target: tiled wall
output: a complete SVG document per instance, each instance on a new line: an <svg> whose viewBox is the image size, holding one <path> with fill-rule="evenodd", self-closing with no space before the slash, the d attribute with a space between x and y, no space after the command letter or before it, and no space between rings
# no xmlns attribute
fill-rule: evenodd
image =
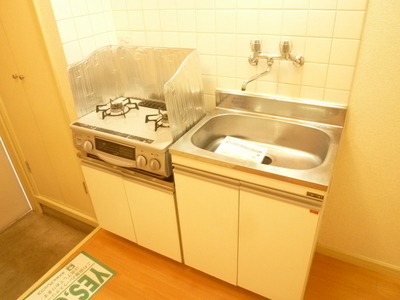
<svg viewBox="0 0 400 300"><path fill-rule="evenodd" d="M213 106L215 88L239 90L244 80L266 69L266 62L261 60L258 67L251 66L246 59L251 54L249 44L252 39L261 39L264 53L279 54L279 41L286 39L291 40L293 44L292 54L302 54L306 61L304 67L296 67L289 61L275 61L271 73L254 82L248 84L247 91L275 95L347 104L357 57L367 2L367 0L101 0L52 0L68 64L81 59L97 48L106 44L114 43L136 45L198 48L200 52L205 93L209 109Z"/></svg>

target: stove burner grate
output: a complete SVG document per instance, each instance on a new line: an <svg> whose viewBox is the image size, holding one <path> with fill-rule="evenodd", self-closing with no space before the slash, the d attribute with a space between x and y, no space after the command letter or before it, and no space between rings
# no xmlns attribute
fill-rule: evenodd
<svg viewBox="0 0 400 300"><path fill-rule="evenodd" d="M158 109L158 114L154 114L146 115L145 119L145 123L151 122L155 122L154 132L155 130L156 132L158 128L169 128L169 123L168 116L166 112L167 111L163 111L160 109Z"/></svg>
<svg viewBox="0 0 400 300"><path fill-rule="evenodd" d="M135 109L139 110L139 107L137 103L132 102L130 98L126 98L122 100L114 99L116 100L110 100L110 102L106 104L100 105L96 105L96 113L101 111L102 115L102 119L103 119L108 116L122 116L127 117L125 116L131 109Z"/></svg>

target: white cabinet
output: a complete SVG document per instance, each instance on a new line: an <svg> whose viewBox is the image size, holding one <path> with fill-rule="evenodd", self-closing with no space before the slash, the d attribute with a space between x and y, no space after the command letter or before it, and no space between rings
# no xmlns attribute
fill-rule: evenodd
<svg viewBox="0 0 400 300"><path fill-rule="evenodd" d="M174 192L174 188L172 184L163 185L145 177L135 176L107 167L91 163L82 162L82 167L88 188L90 193L97 218L101 227L125 238L137 243L141 246L180 262L182 261L178 223L176 213L176 209Z"/></svg>
<svg viewBox="0 0 400 300"><path fill-rule="evenodd" d="M126 195L122 176L106 170L106 169L97 168L93 166L89 166L82 164L82 168L88 189L91 196L95 212L100 226L105 229L111 232L121 236L129 240L136 242L136 238L133 225L129 206Z"/></svg>
<svg viewBox="0 0 400 300"><path fill-rule="evenodd" d="M184 261L187 265L223 280L236 285L237 271L238 214L238 181L219 177L211 174L188 169L175 167L174 174L177 193L177 203L180 223Z"/></svg>
<svg viewBox="0 0 400 300"><path fill-rule="evenodd" d="M178 224L176 213L175 197L173 188L169 188L161 186L150 185L143 181L137 178L124 177L124 183L131 214L136 234L138 244L146 248L180 262L182 261Z"/></svg>
<svg viewBox="0 0 400 300"><path fill-rule="evenodd" d="M313 254L314 246L319 215L308 208L299 206L289 202L280 195L273 194L247 185L247 187L241 187L240 196L238 271L238 285L256 293L275 300L301 300L303 295Z"/></svg>
<svg viewBox="0 0 400 300"><path fill-rule="evenodd" d="M233 179L175 164L174 169L177 199L182 239L182 246L185 264L223 280L275 300L302 300L314 251L319 217L320 204L305 197Z"/></svg>

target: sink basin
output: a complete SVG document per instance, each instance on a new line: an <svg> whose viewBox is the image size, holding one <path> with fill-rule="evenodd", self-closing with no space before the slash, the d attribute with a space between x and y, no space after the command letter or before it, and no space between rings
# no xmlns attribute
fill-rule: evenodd
<svg viewBox="0 0 400 300"><path fill-rule="evenodd" d="M175 162L180 158L183 165L188 157L197 163L203 163L215 166L214 171L228 177L242 176L235 172L245 172L252 175L256 175L326 191L330 181L347 110L346 106L312 101L283 98L277 98L244 92L217 90L216 95L217 107L209 113L169 148ZM268 148L262 163L216 153L217 148L227 136L244 140Z"/></svg>
<svg viewBox="0 0 400 300"><path fill-rule="evenodd" d="M283 168L296 169L309 169L314 168L322 164L327 155L330 143L330 139L329 135L319 129L289 122L259 117L234 114L224 114L213 117L209 120L196 131L191 137L191 141L195 146L214 153L226 136L230 136L247 141L254 142L268 149L265 157L262 162L264 164Z"/></svg>

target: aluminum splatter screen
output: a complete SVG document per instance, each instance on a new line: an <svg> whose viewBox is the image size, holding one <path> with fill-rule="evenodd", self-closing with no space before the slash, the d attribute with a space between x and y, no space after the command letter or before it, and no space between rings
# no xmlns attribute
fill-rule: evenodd
<svg viewBox="0 0 400 300"><path fill-rule="evenodd" d="M81 117L95 110L96 105L104 104L117 97L130 97L136 99L159 101L166 103L172 135L175 141L203 117L205 112L199 54L196 49L175 48L131 47L110 45L97 50L84 60L68 67L68 72L78 117Z"/></svg>

